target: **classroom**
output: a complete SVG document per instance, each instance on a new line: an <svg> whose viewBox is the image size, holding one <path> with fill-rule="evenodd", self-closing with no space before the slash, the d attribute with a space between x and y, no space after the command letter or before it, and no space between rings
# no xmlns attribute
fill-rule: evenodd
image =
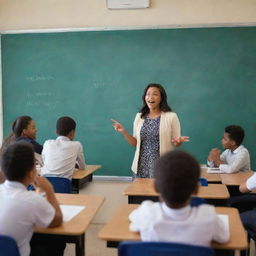
<svg viewBox="0 0 256 256"><path fill-rule="evenodd" d="M28 42L31 35L31 42L37 44L46 35L47 45L41 45L47 51L51 49L51 43L56 46L61 42L68 43L77 38L78 43L82 36L95 32L99 36L105 36L108 32L112 33L115 42L119 42L119 37L137 39L141 36L135 33L142 30L147 37L168 30L180 29L187 36L191 29L200 29L198 36L203 39L205 33L214 28L223 35L221 28L227 28L235 39L236 29L247 29L246 36L255 30L256 22L256 0L219 1L209 0L150 0L150 7L142 9L125 9L119 10L107 9L107 0L39 0L35 1L23 0L0 0L0 66L0 94L1 98L0 119L0 140L7 136L12 121L21 114L29 114L36 120L38 131L38 140L42 143L50 137L54 137L54 121L59 116L67 114L75 117L78 121L78 130L77 139L83 142L89 164L99 164L103 167L94 174L93 182L88 184L80 190L80 194L105 196L105 200L90 226L86 241L86 255L104 255L109 256L116 255L116 249L106 248L105 243L98 239L98 233L104 223L110 220L118 206L127 203L127 197L122 194L131 180L130 168L134 151L114 131L111 125L111 118L121 121L131 130L134 116L139 106L142 90L148 82L159 82L168 87L167 71L151 73L151 78L156 81L146 80L148 73L134 74L138 85L133 84L130 91L128 82L133 83L132 73L128 75L128 81L122 81L123 75L115 76L116 67L110 65L110 70L100 67L105 76L99 77L93 77L93 68L97 69L97 61L90 66L91 78L78 78L73 82L79 81L78 89L72 84L68 92L70 97L73 89L78 100L64 98L72 107L69 113L59 107L63 94L59 88L42 87L38 89L34 86L41 83L57 83L61 85L67 77L60 73L64 78L56 79L52 73L46 71L28 70L23 74L17 73L16 85L21 81L22 86L26 82L32 87L31 91L20 88L10 96L13 88L7 88L9 78L14 74L8 71L8 57L12 57L15 62L15 40L22 42ZM215 88L213 84L205 84L204 91L192 91L201 89L192 83L191 88L179 87L178 81L189 82L190 77L184 77L189 65L183 70L173 70L171 74L185 72L173 78L176 83L172 83L168 91L168 100L170 104L180 116L182 128L189 136L193 135L198 141L204 129L195 126L196 123L207 117L207 111L203 110L196 113L203 104L202 100L208 101L207 97L215 96L226 90L233 99L245 97L241 103L233 106L235 110L239 109L239 121L246 131L245 143L250 151L252 168L256 168L254 158L256 151L252 137L254 133L255 125L252 117L256 115L256 108L252 101L256 91L254 86L256 79L252 68L246 73L247 60L237 58L235 67L247 75L245 80L237 81L234 91L227 80L228 87L222 88L220 84ZM207 125L206 134L198 150L194 144L187 145L183 148L195 154L202 163L206 157L206 153L221 135L224 124L238 120L234 112L229 121L224 114L217 121L213 120ZM82 87L82 82L93 81L93 85L84 92L93 93L93 99L84 99L84 95L80 96L79 91ZM24 113L18 104L14 105L19 93L23 93L27 102L23 109ZM238 56L255 53L255 48L248 43L248 51L239 48ZM28 45L25 54L17 57L19 63L23 66L22 57L28 57L33 48ZM37 113L44 115L44 112L39 112L40 106L49 112L49 120L45 117L41 120ZM74 249L72 245L66 249L65 256L74 255ZM208 81L198 78L201 73L195 72L191 78L201 82ZM48 55L41 54L44 66L48 67ZM78 63L76 75L83 77L82 66ZM97 95L103 104L104 112L95 103ZM207 106L211 114L215 112L215 104ZM33 69L34 59L27 63L29 68ZM94 107L101 114L94 119ZM105 137L113 139L113 145L109 146L109 142ZM115 90L117 94L110 96L111 92L107 88ZM74 70L71 65L64 67L66 72L70 69ZM121 58L127 57L129 49L124 52ZM108 148L112 155L107 157L105 153ZM121 59L117 56L112 56L118 63ZM152 51L152 56L158 61L158 57ZM224 96L221 94L221 103L224 103ZM105 65L109 55L104 56ZM223 39L227 47L230 42ZM251 79L249 83L244 83L246 79ZM184 106L186 101L192 106ZM213 57L214 53L210 51L209 56ZM137 48L134 53L141 54ZM217 106L218 111L222 110L221 106ZM107 53L105 49L103 45L102 52ZM108 104L114 106L108 110ZM49 125L51 131L45 131ZM70 84L65 84L65 91ZM146 54L153 49L149 47ZM107 97L111 99L112 103L107 101ZM194 114L188 112L190 107ZM253 61L251 68L256 67ZM78 45L78 49L82 49L82 45ZM230 78L233 83L237 79ZM209 138L209 142L205 142L205 138ZM113 96L118 98L115 103ZM219 105L217 98L214 103ZM151 66L146 66L150 72ZM90 246L96 241L96 246ZM74 61L72 55L69 60ZM194 125L190 128L190 121ZM130 103L131 97L135 100ZM141 63L146 64L147 59ZM251 36L254 41L256 36ZM64 56L69 56L64 51ZM124 102L127 106L120 105ZM215 43L211 51L215 49ZM125 60L121 63L125 66ZM216 123L216 129L212 128ZM193 100L188 97L194 96ZM98 124L105 127L100 128ZM232 55L229 61L233 60Z"/></svg>

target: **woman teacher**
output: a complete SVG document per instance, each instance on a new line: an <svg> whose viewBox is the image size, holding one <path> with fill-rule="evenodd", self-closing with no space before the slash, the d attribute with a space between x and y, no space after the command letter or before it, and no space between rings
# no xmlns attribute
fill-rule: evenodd
<svg viewBox="0 0 256 256"><path fill-rule="evenodd" d="M119 122L112 120L114 129L122 134L129 144L136 147L135 155L132 166L132 170L137 178L150 178L154 177L153 169L155 161L163 154L170 150L172 150L174 146L179 146L184 142L189 141L189 137L185 136L180 136L180 123L176 113L173 113L167 102L167 96L163 87L159 84L152 83L147 86L142 97L143 105L139 113L136 114L133 127L133 136L129 134Z"/></svg>

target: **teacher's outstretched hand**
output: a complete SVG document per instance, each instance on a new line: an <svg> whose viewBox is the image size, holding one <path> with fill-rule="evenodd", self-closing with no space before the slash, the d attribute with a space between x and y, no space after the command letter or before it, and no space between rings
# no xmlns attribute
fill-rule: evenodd
<svg viewBox="0 0 256 256"><path fill-rule="evenodd" d="M154 163L161 155L185 142L189 141L189 136L181 136L180 131L180 123L177 114L172 111L167 102L167 96L164 88L159 84L153 83L148 85L145 89L142 97L143 105L139 113L136 114L133 126L133 135L130 135L118 121L112 119L114 129L122 134L129 144L136 147L132 168L135 177L146 178L154 177Z"/></svg>

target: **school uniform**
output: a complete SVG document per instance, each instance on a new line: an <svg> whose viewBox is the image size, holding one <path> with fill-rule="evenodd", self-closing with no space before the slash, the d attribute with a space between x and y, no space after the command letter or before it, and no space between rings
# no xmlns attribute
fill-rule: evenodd
<svg viewBox="0 0 256 256"><path fill-rule="evenodd" d="M241 171L246 171L251 170L250 161L250 156L248 150L242 145L241 144L238 148L233 151L229 149L226 149L220 156L221 161L225 162L219 166L220 170L226 173L233 173ZM209 161L207 163L209 167L214 167L214 163Z"/></svg>
<svg viewBox="0 0 256 256"><path fill-rule="evenodd" d="M213 206L204 204L197 207L192 207L189 205L179 209L171 209L163 202L159 202L155 203L151 201L144 201L140 206L129 215L129 218L131 222L130 226L130 230L136 232L140 232L142 241L161 241L178 243L182 243L201 246L210 246L210 242L213 240L222 243L229 241L229 232L222 221L217 215Z"/></svg>
<svg viewBox="0 0 256 256"><path fill-rule="evenodd" d="M27 191L26 187L22 183L10 181L6 180L3 184L0 185L0 203L1 207L0 214L0 234L8 235L12 237L16 240L19 250L21 256L30 256L30 240L33 234L35 225L42 227L47 227L52 221L55 215L55 210L51 204L44 198L40 195L36 193L31 191Z"/></svg>
<svg viewBox="0 0 256 256"><path fill-rule="evenodd" d="M83 148L80 142L76 141L71 141L68 137L64 136L60 136L55 140L47 140L44 144L42 154L43 167L41 169L41 175L46 176L52 176L63 177L71 179L75 168L76 162L79 169L85 169L86 166L83 152Z"/></svg>
<svg viewBox="0 0 256 256"><path fill-rule="evenodd" d="M251 230L256 233L256 208L250 210L242 212L240 215L242 222L246 230ZM239 203L247 202L249 206L255 205L256 200L256 196L254 194L250 194L248 195L244 195L239 197ZM256 190L256 173L254 173L246 182L246 186L250 191L255 190ZM240 209L238 210L243 211L243 209Z"/></svg>
<svg viewBox="0 0 256 256"><path fill-rule="evenodd" d="M35 153L40 154L42 153L43 147L43 146L34 140L26 137L18 137L14 140L17 142L26 142L32 144L32 145L34 149Z"/></svg>

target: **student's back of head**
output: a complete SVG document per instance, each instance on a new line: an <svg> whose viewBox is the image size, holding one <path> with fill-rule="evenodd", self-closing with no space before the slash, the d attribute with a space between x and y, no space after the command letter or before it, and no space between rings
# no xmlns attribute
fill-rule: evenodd
<svg viewBox="0 0 256 256"><path fill-rule="evenodd" d="M196 159L191 155L183 151L177 150L166 153L158 161L155 166L155 181L156 189L160 194L162 198L168 206L174 208L178 208L184 206L188 201L192 194L196 191L198 184L198 179L200 175L200 167Z"/></svg>
<svg viewBox="0 0 256 256"><path fill-rule="evenodd" d="M240 146L244 138L244 131L242 127L235 125L230 125L225 128L225 132L229 134L229 138L235 141L236 145L239 146Z"/></svg>
<svg viewBox="0 0 256 256"><path fill-rule="evenodd" d="M57 121L56 128L56 133L61 136L66 136L70 134L70 132L75 131L76 127L76 122L71 118L67 116L62 116L64 117L60 117Z"/></svg>
<svg viewBox="0 0 256 256"><path fill-rule="evenodd" d="M27 175L34 167L35 163L34 152L32 145L28 143L23 143L19 142L8 146L3 152L1 156L1 167L4 174L6 178L10 181L22 181Z"/></svg>

